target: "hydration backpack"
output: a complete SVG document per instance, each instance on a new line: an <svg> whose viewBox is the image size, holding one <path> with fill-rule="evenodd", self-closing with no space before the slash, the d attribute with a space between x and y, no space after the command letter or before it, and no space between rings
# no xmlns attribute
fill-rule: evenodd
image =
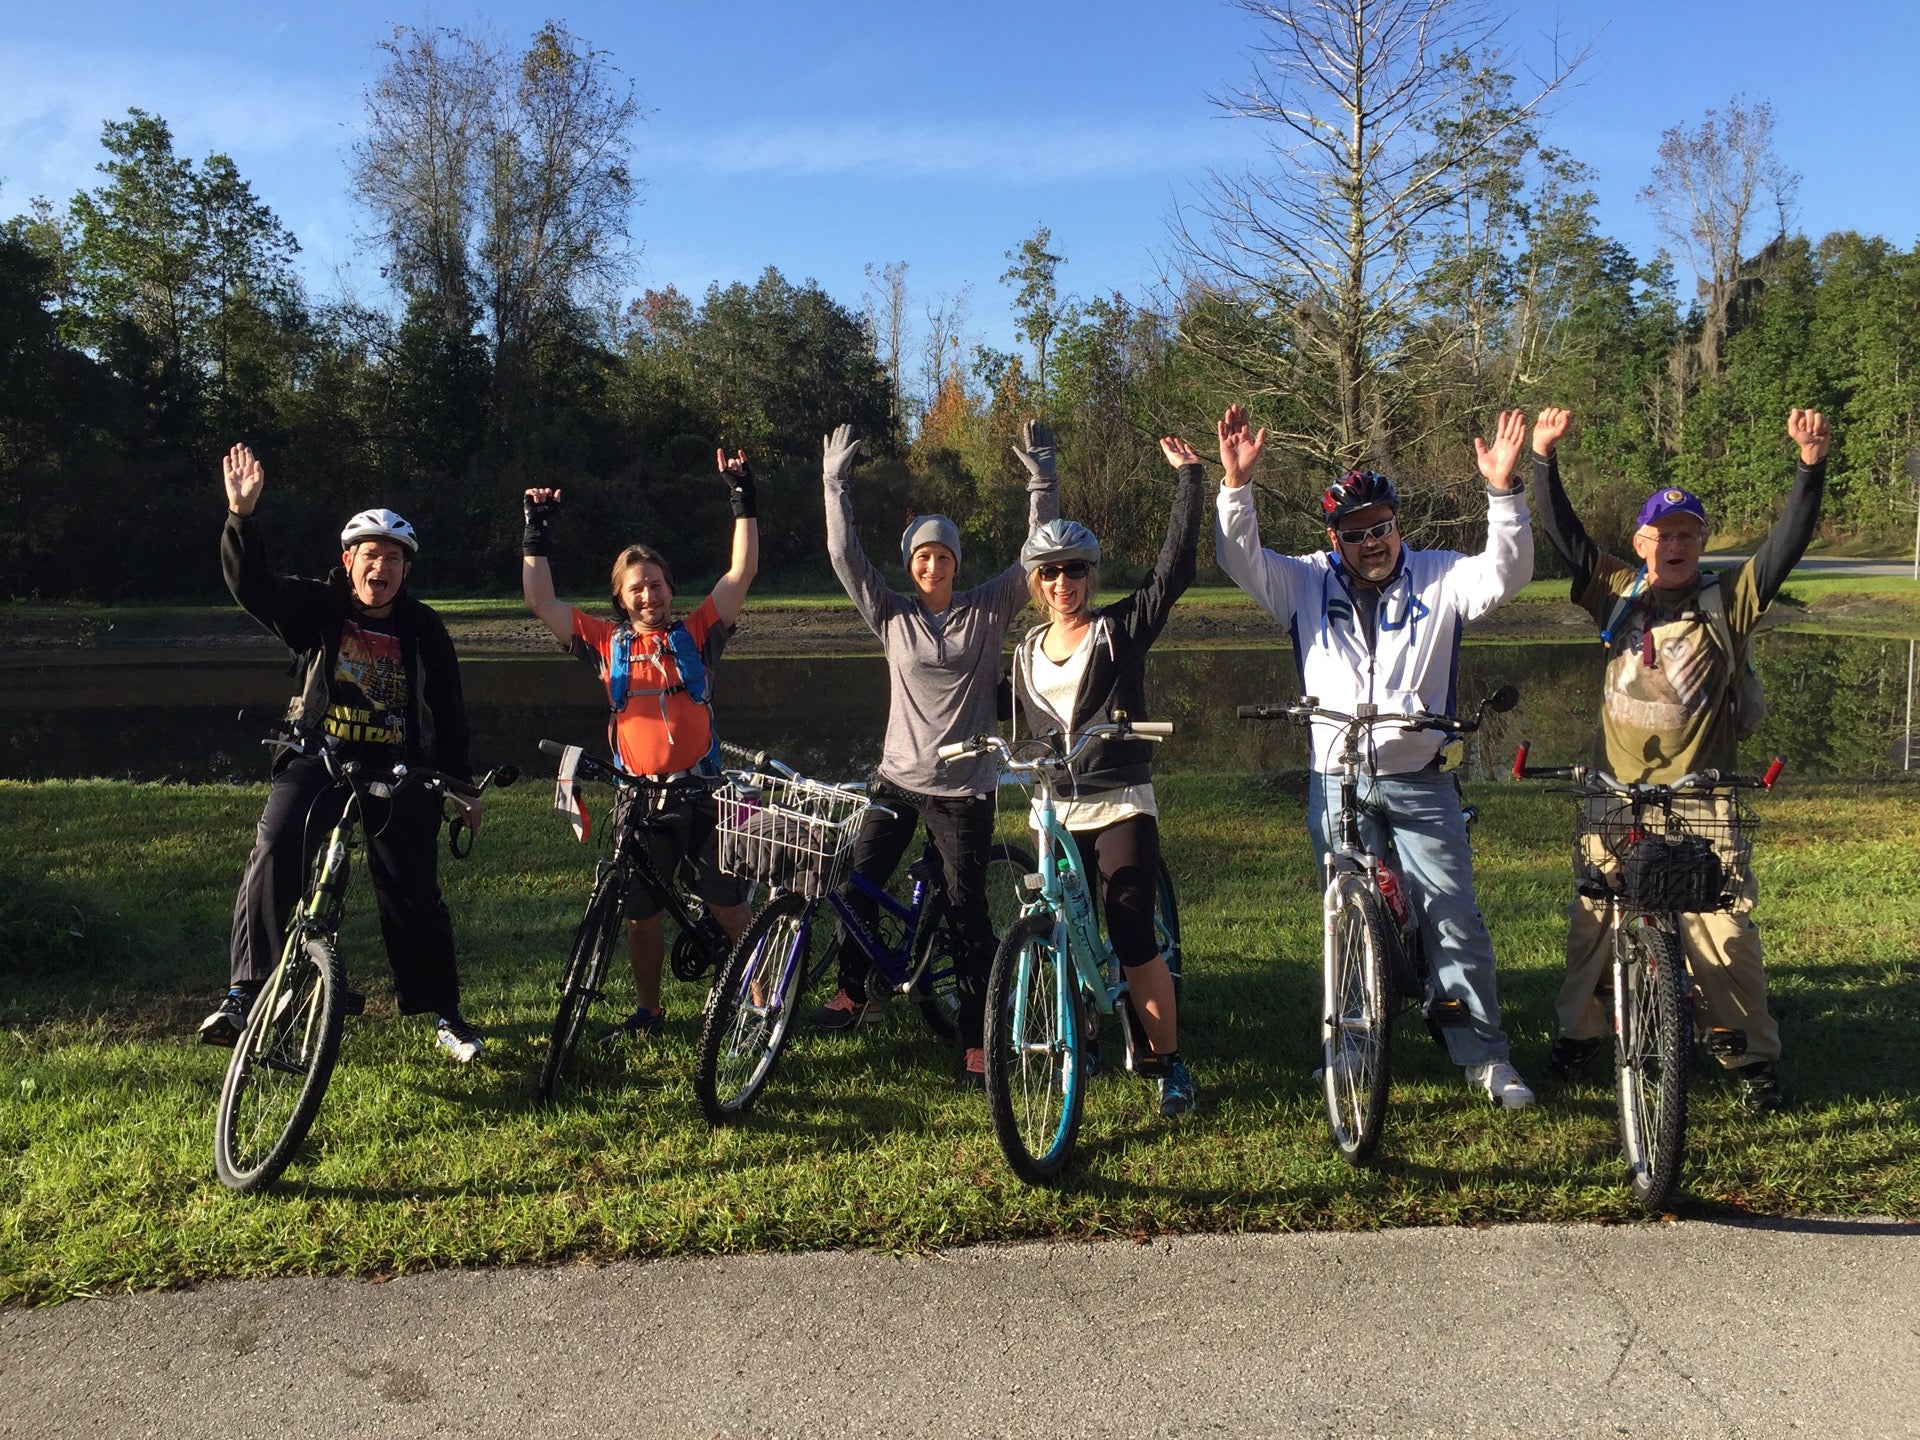
<svg viewBox="0 0 1920 1440"><path fill-rule="evenodd" d="M615 718L624 710L629 698L653 696L659 699L663 724L667 717L666 698L682 691L708 711L712 743L697 767L703 774L716 775L722 773L717 723L714 718L710 696L710 678L697 645L683 621L675 619L666 632L667 645L673 655L681 682L675 685L630 691L631 646L635 633L630 623L622 623L616 632L609 650L607 682L610 702L609 740L611 745Z"/></svg>

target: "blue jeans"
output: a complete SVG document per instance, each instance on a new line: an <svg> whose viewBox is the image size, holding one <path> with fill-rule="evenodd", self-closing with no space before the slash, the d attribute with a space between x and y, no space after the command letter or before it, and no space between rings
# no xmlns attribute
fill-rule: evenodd
<svg viewBox="0 0 1920 1440"><path fill-rule="evenodd" d="M1508 1059L1510 1049L1501 1022L1491 941L1475 899L1470 845L1453 776L1433 769L1413 773L1360 778L1359 797L1389 815L1403 881L1420 913L1422 934L1437 994L1463 1002L1472 1024L1442 1028L1452 1061L1464 1067ZM1327 837L1338 825L1339 777L1314 773L1310 777L1307 818L1317 860L1331 848ZM1376 853L1385 852L1385 838L1377 821L1362 815L1362 842Z"/></svg>

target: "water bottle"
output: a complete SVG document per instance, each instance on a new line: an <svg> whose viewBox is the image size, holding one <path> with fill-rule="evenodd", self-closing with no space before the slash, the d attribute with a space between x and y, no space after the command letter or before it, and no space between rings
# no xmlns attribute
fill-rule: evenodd
<svg viewBox="0 0 1920 1440"><path fill-rule="evenodd" d="M1376 881L1397 928L1404 930L1409 926L1410 911L1407 899L1397 874L1383 862L1376 862L1374 871Z"/></svg>
<svg viewBox="0 0 1920 1440"><path fill-rule="evenodd" d="M1080 873L1069 861L1062 859L1059 863L1063 890L1070 913L1078 922L1089 923L1091 914L1090 900L1085 887L1084 879Z"/></svg>

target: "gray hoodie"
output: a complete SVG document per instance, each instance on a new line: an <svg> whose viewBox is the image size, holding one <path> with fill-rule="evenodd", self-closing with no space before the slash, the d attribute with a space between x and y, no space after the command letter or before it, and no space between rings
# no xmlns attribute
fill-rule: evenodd
<svg viewBox="0 0 1920 1440"><path fill-rule="evenodd" d="M863 619L881 641L889 669L889 714L879 769L881 777L906 790L938 796L980 795L993 792L998 778L990 756L945 764L935 757L939 746L996 731L996 689L1006 631L1028 598L1025 573L1018 561L986 583L955 593L950 608L936 617L916 598L892 590L859 545L845 480L828 474L823 477L828 546L832 567ZM1029 530L1059 516L1057 480L1036 476L1029 479Z"/></svg>

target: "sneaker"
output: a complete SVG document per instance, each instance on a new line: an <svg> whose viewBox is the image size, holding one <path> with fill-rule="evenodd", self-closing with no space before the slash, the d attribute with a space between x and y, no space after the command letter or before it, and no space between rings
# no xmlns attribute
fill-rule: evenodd
<svg viewBox="0 0 1920 1440"><path fill-rule="evenodd" d="M244 1030L254 997L254 991L237 986L232 988L221 998L216 1007L200 1024L197 1032L200 1043L231 1047L236 1044Z"/></svg>
<svg viewBox="0 0 1920 1440"><path fill-rule="evenodd" d="M459 1015L438 1017L435 1036L436 1043L460 1064L469 1064L479 1056L485 1046L481 1035Z"/></svg>
<svg viewBox="0 0 1920 1440"><path fill-rule="evenodd" d="M1179 1059L1167 1063L1165 1074L1158 1080L1159 1112L1163 1118L1173 1118L1192 1112L1196 1103L1196 1091L1186 1066Z"/></svg>
<svg viewBox="0 0 1920 1440"><path fill-rule="evenodd" d="M1761 1061L1740 1067L1736 1072L1741 1084L1741 1103L1748 1112L1762 1115L1780 1112L1787 1108L1787 1101L1772 1063Z"/></svg>
<svg viewBox="0 0 1920 1440"><path fill-rule="evenodd" d="M984 1049L980 1047L972 1047L965 1051L960 1069L956 1079L956 1087L963 1091L984 1090L986 1069Z"/></svg>
<svg viewBox="0 0 1920 1440"><path fill-rule="evenodd" d="M664 1008L652 1009L642 1006L636 1006L635 1010L609 1030L600 1043L604 1046L613 1047L625 1044L639 1038L657 1036L661 1032L664 1021Z"/></svg>
<svg viewBox="0 0 1920 1440"><path fill-rule="evenodd" d="M1570 1083L1581 1078L1586 1067L1600 1049L1602 1042L1600 1037L1581 1039L1560 1036L1554 1040L1547 1062L1547 1071L1550 1078L1559 1083Z"/></svg>
<svg viewBox="0 0 1920 1440"><path fill-rule="evenodd" d="M810 1020L814 1027L831 1030L849 1030L866 1023L877 1007L871 999L856 1000L842 987L831 999L812 1013Z"/></svg>
<svg viewBox="0 0 1920 1440"><path fill-rule="evenodd" d="M1469 1083L1483 1090L1496 1105L1506 1109L1528 1108L1536 1102L1534 1094L1510 1063L1502 1060L1464 1068Z"/></svg>

